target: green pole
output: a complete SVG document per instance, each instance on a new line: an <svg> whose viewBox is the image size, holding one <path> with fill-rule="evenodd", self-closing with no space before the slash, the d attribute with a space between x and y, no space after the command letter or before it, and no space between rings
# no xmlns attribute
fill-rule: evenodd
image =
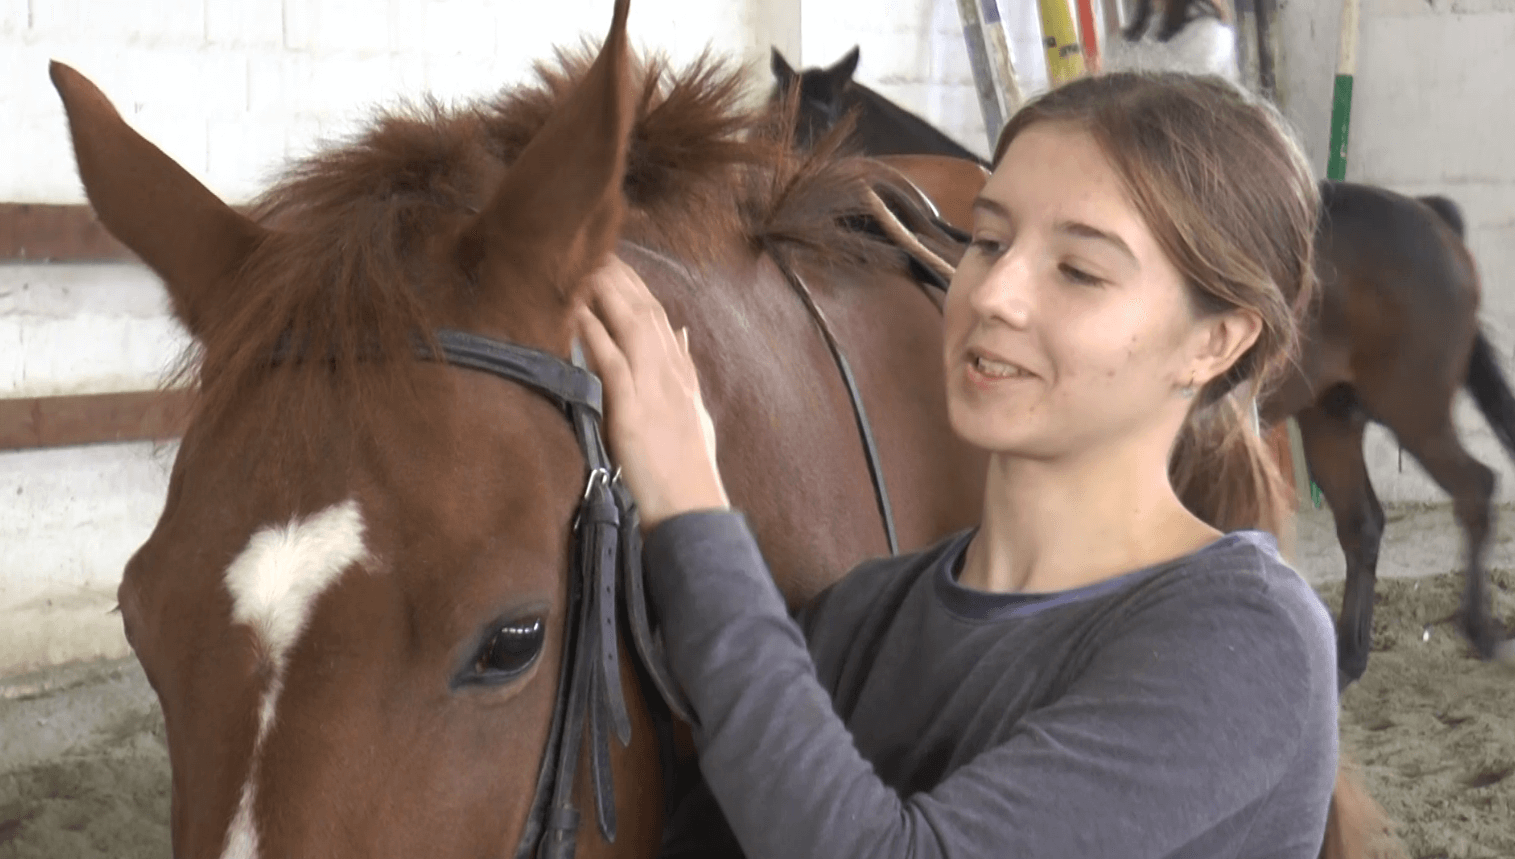
<svg viewBox="0 0 1515 859"><path fill-rule="evenodd" d="M1330 148L1327 166L1327 178L1334 180L1345 180L1348 147L1352 97L1356 60L1359 11L1359 0L1342 0L1341 27L1337 68L1334 83L1330 129Z"/></svg>
<svg viewBox="0 0 1515 859"><path fill-rule="evenodd" d="M1352 96L1356 62L1359 15L1359 0L1342 0L1337 70L1334 80L1327 173L1327 179L1340 181L1345 179L1348 150ZM1319 487L1312 481L1310 486L1312 502L1317 509L1322 506L1322 497Z"/></svg>

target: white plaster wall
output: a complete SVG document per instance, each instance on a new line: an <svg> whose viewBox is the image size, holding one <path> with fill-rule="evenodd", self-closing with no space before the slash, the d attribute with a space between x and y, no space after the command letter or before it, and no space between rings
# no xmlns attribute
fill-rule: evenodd
<svg viewBox="0 0 1515 859"><path fill-rule="evenodd" d="M217 192L236 201L250 196L285 156L306 152L320 137L342 135L372 106L430 92L446 99L471 98L523 79L531 62L586 35L599 38L608 26L613 0L571 0L554 3L483 0L0 0L0 121L8 157L0 160L0 198L12 202L73 202L82 200L71 162L62 113L46 72L49 58L72 64L100 85L133 124ZM798 0L636 0L629 26L634 42L687 61L707 46L765 64L769 43L796 49Z"/></svg>
<svg viewBox="0 0 1515 859"><path fill-rule="evenodd" d="M165 294L159 281L144 267L134 264L73 265L0 265L0 397L28 397L138 390L156 388L190 345L186 332L169 314Z"/></svg>
<svg viewBox="0 0 1515 859"><path fill-rule="evenodd" d="M123 564L151 532L162 507L175 445L136 444L0 452L0 675L74 660L121 657L128 653L118 618L112 611Z"/></svg>
<svg viewBox="0 0 1515 859"><path fill-rule="evenodd" d="M1505 361L1506 374L1515 375L1515 159L1510 157L1515 128L1515 4L1507 0L1363 0L1346 178L1414 195L1441 193L1459 203L1468 225L1468 243L1483 275L1483 323ZM1339 30L1339 5L1311 0L1282 0L1279 101L1298 131L1317 171L1324 176ZM1367 444L1370 470L1380 497L1390 501L1445 501L1445 496L1407 455L1401 468L1397 443L1384 431L1375 428ZM1462 395L1456 420L1473 455L1500 473L1500 500L1515 500L1515 468L1467 397Z"/></svg>
<svg viewBox="0 0 1515 859"><path fill-rule="evenodd" d="M80 659L118 658L127 652L118 619L110 612L123 563L150 532L162 505L174 447L140 443L0 453L0 674ZM142 267L128 264L51 266L39 265L0 265L0 396L23 397L150 389L157 386L189 344L186 334L167 313L166 298L158 281Z"/></svg>

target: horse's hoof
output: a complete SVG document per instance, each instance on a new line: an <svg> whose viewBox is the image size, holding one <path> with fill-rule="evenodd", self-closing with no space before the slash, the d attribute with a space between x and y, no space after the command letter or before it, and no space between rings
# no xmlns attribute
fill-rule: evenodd
<svg viewBox="0 0 1515 859"><path fill-rule="evenodd" d="M1357 679L1346 671L1338 668L1338 692L1339 696L1345 693L1346 689Z"/></svg>
<svg viewBox="0 0 1515 859"><path fill-rule="evenodd" d="M1365 672L1366 665L1359 666L1338 666L1338 692L1339 696L1344 693L1350 685L1360 680Z"/></svg>
<svg viewBox="0 0 1515 859"><path fill-rule="evenodd" d="M1466 632L1480 659L1488 661L1507 657L1511 652L1511 643L1505 639L1503 626L1497 619L1489 618L1480 622L1476 621L1470 624Z"/></svg>
<svg viewBox="0 0 1515 859"><path fill-rule="evenodd" d="M1365 672L1368 662L1368 647L1359 646L1353 641L1338 637L1338 693L1344 693L1348 686L1361 679Z"/></svg>

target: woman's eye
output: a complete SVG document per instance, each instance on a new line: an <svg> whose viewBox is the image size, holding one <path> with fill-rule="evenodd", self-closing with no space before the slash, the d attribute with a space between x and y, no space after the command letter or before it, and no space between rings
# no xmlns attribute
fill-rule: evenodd
<svg viewBox="0 0 1515 859"><path fill-rule="evenodd" d="M509 622L498 627L487 637L475 656L468 676L463 678L466 682L491 684L509 682L523 673L536 661L542 650L545 638L545 623L540 617L527 620Z"/></svg>
<svg viewBox="0 0 1515 859"><path fill-rule="evenodd" d="M1089 286L1098 285L1104 282L1101 278L1086 272L1074 266L1066 264L1061 264L1059 268L1064 277L1071 282L1076 284Z"/></svg>
<svg viewBox="0 0 1515 859"><path fill-rule="evenodd" d="M997 256L1004 252L1005 246L1002 242L997 239L989 237L974 237L970 244L970 249L975 250L989 256Z"/></svg>

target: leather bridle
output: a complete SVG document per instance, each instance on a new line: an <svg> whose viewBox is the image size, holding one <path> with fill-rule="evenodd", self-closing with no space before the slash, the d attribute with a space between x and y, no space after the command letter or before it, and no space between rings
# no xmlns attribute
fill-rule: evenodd
<svg viewBox="0 0 1515 859"><path fill-rule="evenodd" d="M650 622L641 567L641 539L635 503L611 465L601 432L603 414L601 381L586 369L576 346L571 363L540 350L453 330L439 330L432 335L436 352L423 348L422 357L440 358L450 364L492 374L528 387L553 402L570 422L586 462L586 484L573 526L574 543L564 616L563 642L556 698L535 790L515 859L568 859L574 855L580 815L572 797L581 744L587 728L588 752L597 823L605 840L614 842L617 827L609 740L612 733L623 748L631 739L631 723L622 688L616 633L619 607L625 605L628 629L644 672L673 716L698 725L666 662Z"/></svg>

